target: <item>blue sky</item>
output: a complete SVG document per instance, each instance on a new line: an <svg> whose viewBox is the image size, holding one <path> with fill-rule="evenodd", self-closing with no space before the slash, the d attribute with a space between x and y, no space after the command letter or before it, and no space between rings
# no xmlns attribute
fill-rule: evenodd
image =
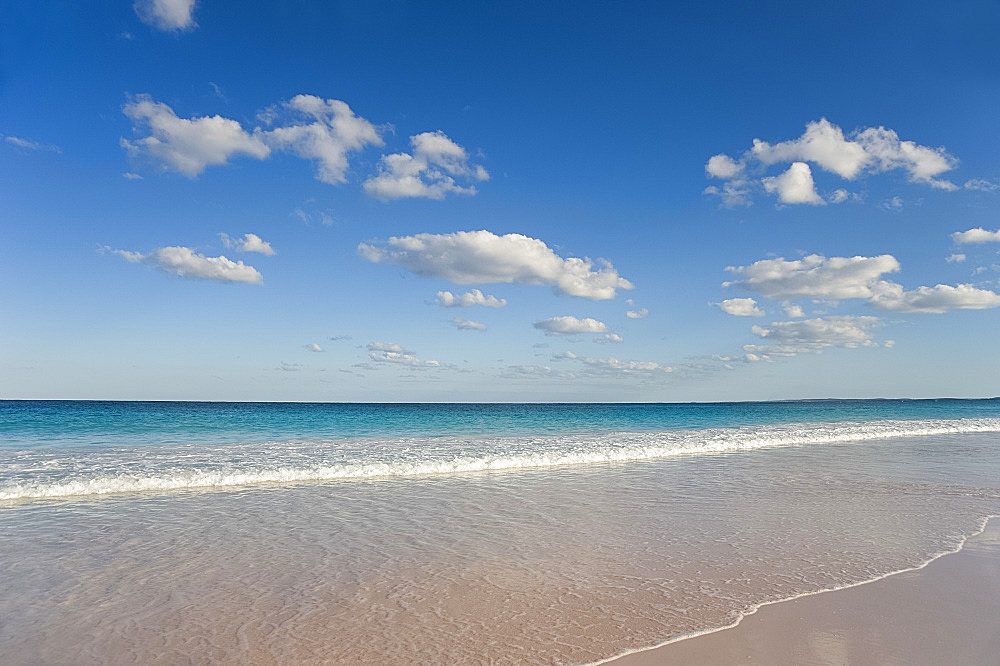
<svg viewBox="0 0 1000 666"><path fill-rule="evenodd" d="M1000 7L995 3L769 3L503 3L317 2L245 3L205 0L40 3L14 0L0 31L0 398L382 401L680 401L996 395L1000 320L1000 168L996 109L1000 108Z"/></svg>

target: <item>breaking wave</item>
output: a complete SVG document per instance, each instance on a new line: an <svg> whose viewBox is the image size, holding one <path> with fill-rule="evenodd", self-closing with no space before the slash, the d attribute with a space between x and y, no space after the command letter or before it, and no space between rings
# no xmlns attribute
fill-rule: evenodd
<svg viewBox="0 0 1000 666"><path fill-rule="evenodd" d="M857 442L904 437L1000 432L1000 418L970 418L947 420L892 420L869 422L790 424L650 432L629 432L592 435L555 435L536 437L354 439L350 440L297 440L216 446L130 447L95 450L82 447L70 452L33 449L5 452L0 460L0 501L194 489L210 489L339 480L371 480L494 471L520 470L601 463L620 463L673 457L732 453L778 447Z"/></svg>

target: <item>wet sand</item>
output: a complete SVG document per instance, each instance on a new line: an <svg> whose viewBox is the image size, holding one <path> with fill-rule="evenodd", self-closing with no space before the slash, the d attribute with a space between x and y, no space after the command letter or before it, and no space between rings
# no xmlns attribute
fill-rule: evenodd
<svg viewBox="0 0 1000 666"><path fill-rule="evenodd" d="M761 607L734 627L678 641L606 662L619 666L641 666L683 664L805 664L828 665L857 664L1000 664L1000 518L993 518L983 533L970 538L959 552L940 557L923 568L900 573L856 587L802 597Z"/></svg>

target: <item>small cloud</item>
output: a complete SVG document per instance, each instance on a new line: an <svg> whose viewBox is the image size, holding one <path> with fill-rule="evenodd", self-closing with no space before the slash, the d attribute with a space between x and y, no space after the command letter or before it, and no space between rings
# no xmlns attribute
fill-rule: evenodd
<svg viewBox="0 0 1000 666"><path fill-rule="evenodd" d="M128 180L138 180L142 179L142 176L136 173L132 172L126 172L121 175Z"/></svg>
<svg viewBox="0 0 1000 666"><path fill-rule="evenodd" d="M946 262L951 263L960 263L966 261L967 255L960 253L950 255L946 258Z"/></svg>
<svg viewBox="0 0 1000 666"><path fill-rule="evenodd" d="M711 157L706 164L705 171L708 176L725 180L730 180L741 174L744 170L744 165L736 161L724 154L718 154Z"/></svg>
<svg viewBox="0 0 1000 666"><path fill-rule="evenodd" d="M487 329L486 325L479 322L467 320L457 317L455 317L452 322L458 330L475 330L482 331Z"/></svg>
<svg viewBox="0 0 1000 666"><path fill-rule="evenodd" d="M1000 190L1000 183L983 179L970 179L964 184L964 188L970 190L988 192Z"/></svg>
<svg viewBox="0 0 1000 666"><path fill-rule="evenodd" d="M110 250L113 254L117 254L130 263L142 263L153 266L160 270L186 279L207 280L229 283L238 282L256 284L263 284L262 275L253 267L245 264L241 261L235 262L223 256L209 257L197 253L189 247L171 246L157 249L148 254L123 250Z"/></svg>
<svg viewBox="0 0 1000 666"><path fill-rule="evenodd" d="M58 153L62 151L55 145L45 144L20 137L8 135L3 137L4 141L19 148L32 151L44 151Z"/></svg>
<svg viewBox="0 0 1000 666"><path fill-rule="evenodd" d="M297 363L291 363L281 362L278 369L287 372L296 372L301 370L302 366Z"/></svg>
<svg viewBox="0 0 1000 666"><path fill-rule="evenodd" d="M904 202L899 196L895 196L890 199L882 203L881 206L884 209L892 211L900 211L904 206Z"/></svg>
<svg viewBox="0 0 1000 666"><path fill-rule="evenodd" d="M974 244L990 242L1000 242L1000 230L996 231L989 231L980 227L961 232L955 232L950 235L954 242L960 244Z"/></svg>
<svg viewBox="0 0 1000 666"><path fill-rule="evenodd" d="M163 31L177 31L190 29L196 26L193 17L193 11L196 0L136 0L134 7L135 12L142 22Z"/></svg>
<svg viewBox="0 0 1000 666"><path fill-rule="evenodd" d="M411 136L412 154L400 153L382 156L379 165L379 174L364 182L363 187L368 194L383 201L402 198L419 198L442 199L448 194L474 195L477 191L472 184L464 187L457 184L455 179L459 178L465 181L487 181L490 174L481 166L469 164L467 151L438 130Z"/></svg>
<svg viewBox="0 0 1000 666"><path fill-rule="evenodd" d="M534 328L545 331L545 335L572 335L584 333L607 333L611 330L606 324L592 318L579 319L572 316L559 316L533 323Z"/></svg>
<svg viewBox="0 0 1000 666"><path fill-rule="evenodd" d="M315 343L310 343L304 346L306 349L312 352L323 352L324 350L319 344Z"/></svg>
<svg viewBox="0 0 1000 666"><path fill-rule="evenodd" d="M752 316L757 317L764 316L764 311L757 307L756 301L752 298L734 298L721 301L723 302L712 304L717 306L724 312L733 316Z"/></svg>
<svg viewBox="0 0 1000 666"><path fill-rule="evenodd" d="M630 319L640 319L644 318L649 315L649 311L646 307L638 310L630 310L626 312L626 317Z"/></svg>
<svg viewBox="0 0 1000 666"><path fill-rule="evenodd" d="M449 291L439 291L436 296L438 304L444 307L469 307L475 305L496 308L503 307L507 305L506 299L499 299L494 296L484 294L480 289L473 289L461 295L456 295Z"/></svg>
<svg viewBox="0 0 1000 666"><path fill-rule="evenodd" d="M847 190L841 189L837 189L826 198L829 203L836 204L842 203L850 198L850 194Z"/></svg>
<svg viewBox="0 0 1000 666"><path fill-rule="evenodd" d="M624 339L620 335L613 333L609 333L600 337L594 338L594 342L601 343L622 343Z"/></svg>
<svg viewBox="0 0 1000 666"><path fill-rule="evenodd" d="M786 315L791 318L801 318L805 316L805 314L802 307L798 305L786 303L783 305L783 309Z"/></svg>
<svg viewBox="0 0 1000 666"><path fill-rule="evenodd" d="M416 357L414 352L407 350L397 343L371 342L367 346L370 360L376 363L393 364L403 365L415 368L452 368L436 360L422 360Z"/></svg>
<svg viewBox="0 0 1000 666"><path fill-rule="evenodd" d="M328 339L334 341L347 341L352 340L352 336L348 335L336 335L338 336L333 336Z"/></svg>
<svg viewBox="0 0 1000 666"><path fill-rule="evenodd" d="M252 252L272 256L277 254L268 241L263 241L258 235L250 233L245 234L242 238L233 239L223 232L219 234L223 244L226 248L233 249L243 252Z"/></svg>
<svg viewBox="0 0 1000 666"><path fill-rule="evenodd" d="M786 204L803 204L822 205L827 203L817 194L809 165L803 162L793 162L785 172L779 176L762 178L762 182L766 191L770 193L777 193L780 201Z"/></svg>

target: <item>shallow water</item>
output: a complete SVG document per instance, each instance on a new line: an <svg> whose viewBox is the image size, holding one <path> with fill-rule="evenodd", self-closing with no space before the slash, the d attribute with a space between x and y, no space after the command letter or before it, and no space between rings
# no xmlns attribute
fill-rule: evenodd
<svg viewBox="0 0 1000 666"><path fill-rule="evenodd" d="M949 432L942 434L739 448L583 464L333 481L289 481L260 485L7 501L0 508L0 660L6 663L256 662L415 663L583 663L708 627L726 625L755 604L865 580L919 564L977 530L986 515L1000 513L1000 436L995 432ZM616 436L601 435L604 446Z"/></svg>

